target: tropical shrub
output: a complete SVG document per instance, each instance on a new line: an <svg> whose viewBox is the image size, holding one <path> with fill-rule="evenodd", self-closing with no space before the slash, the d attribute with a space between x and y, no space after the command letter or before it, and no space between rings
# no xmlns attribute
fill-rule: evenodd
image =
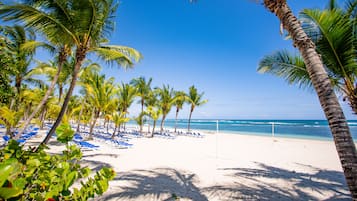
<svg viewBox="0 0 357 201"><path fill-rule="evenodd" d="M46 152L47 147L42 144L36 152L32 149L24 150L22 146L14 140L10 140L5 148L0 151L0 200L31 200L48 201L71 200L86 200L97 195L103 194L108 188L108 182L113 179L115 174L113 170L105 167L95 173L94 177L89 177L91 170L87 167L81 167L79 162L82 157L82 151L76 146L68 143L73 137L74 132L68 124L62 124L56 131L59 141L66 144L66 149L60 154L51 155ZM75 188L80 185L80 188Z"/></svg>

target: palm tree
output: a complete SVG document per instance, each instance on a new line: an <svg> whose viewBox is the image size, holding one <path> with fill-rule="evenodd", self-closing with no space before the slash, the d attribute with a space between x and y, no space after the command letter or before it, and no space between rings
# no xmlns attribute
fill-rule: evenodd
<svg viewBox="0 0 357 201"><path fill-rule="evenodd" d="M338 154L342 165L347 183L353 199L357 200L357 152L345 117L341 107L335 94L331 83L327 73L324 68L321 59L315 49L315 45L311 39L307 35L302 28L299 21L293 14L286 2L286 0L264 0L264 6L278 17L284 29L287 30L293 41L294 46L298 48L302 56L313 85L319 98L321 106L329 123L330 128L333 135Z"/></svg>
<svg viewBox="0 0 357 201"><path fill-rule="evenodd" d="M158 105L160 109L162 114L162 118L161 122L160 131L163 132L164 121L165 121L167 115L170 111L174 102L174 93L173 88L170 88L169 85L163 85L163 87L161 88L156 88L156 89L159 99Z"/></svg>
<svg viewBox="0 0 357 201"><path fill-rule="evenodd" d="M120 126L124 123L128 122L130 119L126 117L126 114L124 113L116 113L114 114L113 115L113 120L115 127L111 138L114 139L117 129L118 129L118 133L120 133Z"/></svg>
<svg viewBox="0 0 357 201"><path fill-rule="evenodd" d="M11 88L11 81L10 77L15 73L15 68L16 70L14 59L15 61L15 53L11 51L10 50L7 46L9 40L7 37L0 35L0 65L1 69L0 78L0 105L4 104L5 105L9 104L11 99L14 95L13 91ZM0 29L2 29L1 25Z"/></svg>
<svg viewBox="0 0 357 201"><path fill-rule="evenodd" d="M175 123L175 128L174 132L176 133L177 125L177 120L179 111L182 109L184 103L188 101L187 100L188 98L186 93L182 91L176 91L174 94L174 101L173 105L176 106Z"/></svg>
<svg viewBox="0 0 357 201"><path fill-rule="evenodd" d="M75 55L75 64L71 82L60 112L56 121L48 133L43 143L47 143L57 127L60 123L66 111L69 100L71 96L77 80L78 74L84 60L89 52L94 52L101 58L106 61L114 64L115 63L123 67L133 67L133 60L138 61L141 57L140 53L134 49L128 47L102 44L106 41L105 37L110 33L114 26L114 22L112 19L117 8L117 4L111 0L96 1L86 0L59 0L57 1L37 1L33 4L26 4L4 5L0 5L0 15L6 20L10 20L21 21L25 26L29 26L43 33L47 36L52 38L56 37L60 37L64 44L73 44Z"/></svg>
<svg viewBox="0 0 357 201"><path fill-rule="evenodd" d="M35 35L33 31L29 29L27 31L24 27L18 25L12 26L6 26L0 31L6 38L6 46L13 55L14 63L13 67L15 67L14 73L14 86L16 90L16 95L13 99L10 109L14 106L15 102L21 94L21 87L23 82L25 81L34 83L38 83L38 80L32 78L32 74L31 73L33 70L29 68L32 60L33 55L35 54L35 50L40 44L35 39Z"/></svg>
<svg viewBox="0 0 357 201"><path fill-rule="evenodd" d="M115 94L115 88L113 84L114 79L112 77L108 80L105 79L105 75L102 75L94 74L92 78L90 80L85 86L89 103L94 110L94 114L92 123L90 127L90 131L89 132L90 138L92 138L92 132L97 120L102 112L107 110L107 108L112 106L112 102L111 101L113 98Z"/></svg>
<svg viewBox="0 0 357 201"><path fill-rule="evenodd" d="M188 101L191 105L189 117L188 126L188 131L190 131L190 123L192 114L195 108L204 104L207 103L208 100L202 100L204 94L203 91L200 95L197 91L197 87L196 89L194 85L192 85L189 89L188 97L187 99Z"/></svg>
<svg viewBox="0 0 357 201"><path fill-rule="evenodd" d="M137 89L131 85L126 83L121 83L121 85L119 87L117 95L118 95L118 110L122 115L123 113L125 118L127 114L129 114L128 108L129 110L129 108L132 104L134 100L137 93ZM125 128L125 125L124 126Z"/></svg>
<svg viewBox="0 0 357 201"><path fill-rule="evenodd" d="M130 84L131 84L136 88L137 92L137 96L139 96L141 100L140 99L141 107L141 114L145 113L144 112L144 108L145 102L149 93L151 90L151 86L152 78L150 78L146 83L146 79L144 77L141 77L131 80ZM142 130L143 122L142 122L140 124L140 133L142 133ZM139 118L141 121L143 121L143 118ZM139 115L139 117L141 116L143 115Z"/></svg>
<svg viewBox="0 0 357 201"><path fill-rule="evenodd" d="M147 114L151 119L152 117L153 122L153 126L152 131L150 137L153 137L155 130L157 120L158 120L162 113L162 110L154 106L148 106L147 110Z"/></svg>
<svg viewBox="0 0 357 201"><path fill-rule="evenodd" d="M357 63L355 59L357 56L355 44L357 38L354 33L354 24L348 13L348 10L344 11L339 8L334 6L333 0L329 10L322 11L315 9L314 10L308 9L303 10L300 14L303 28L316 45L317 52L321 54L325 69L331 81L332 85L336 90L336 92L342 92L344 99L348 101L355 114L357 114L357 89L355 84L357 75ZM291 83L297 83L301 86L312 86L312 84L303 59L300 55L293 55L285 51L280 51L271 55L265 56L260 62L258 71L270 73L286 79Z"/></svg>

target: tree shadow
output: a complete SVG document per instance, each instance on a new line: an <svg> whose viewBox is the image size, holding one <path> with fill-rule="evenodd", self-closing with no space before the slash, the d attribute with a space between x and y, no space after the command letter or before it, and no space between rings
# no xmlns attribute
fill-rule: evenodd
<svg viewBox="0 0 357 201"><path fill-rule="evenodd" d="M119 173L115 180L119 181L123 181L127 184L121 185L120 189L115 189L116 193L113 193L113 189L97 199L101 200L108 200L112 199L131 200L129 199L136 200L142 198L145 196L145 200L174 200L175 195L176 197L200 201L208 201L207 197L201 193L201 190L193 183L198 182L195 174L190 173L169 168L158 168L151 170L138 170L125 173Z"/></svg>
<svg viewBox="0 0 357 201"><path fill-rule="evenodd" d="M86 166L90 167L90 168L93 172L97 172L98 171L104 167L113 168L113 166L109 163L104 162L100 161L92 160L81 159L80 162L82 166Z"/></svg>
<svg viewBox="0 0 357 201"><path fill-rule="evenodd" d="M218 170L231 172L226 175L228 176L235 177L236 183L225 185L218 185L206 188L202 191L209 197L214 197L220 200L322 200L351 200L351 198L344 177L343 173L336 171L324 170L308 166L314 173L307 173L291 171L284 169L266 165L261 163L257 163L258 168L223 168Z"/></svg>

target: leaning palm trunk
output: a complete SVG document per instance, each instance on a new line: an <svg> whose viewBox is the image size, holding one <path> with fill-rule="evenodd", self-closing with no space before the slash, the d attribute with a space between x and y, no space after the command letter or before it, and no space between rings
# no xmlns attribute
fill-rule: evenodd
<svg viewBox="0 0 357 201"><path fill-rule="evenodd" d="M76 62L74 70L72 76L72 80L69 88L65 98L60 112L54 124L50 130L41 144L47 144L49 140L61 122L64 115L67 109L68 104L76 83L78 76L79 71L81 67L83 60L84 62L85 56L86 48L78 48L76 52Z"/></svg>
<svg viewBox="0 0 357 201"><path fill-rule="evenodd" d="M151 138L154 137L154 134L157 120L154 119L153 121L153 125L152 132L150 136Z"/></svg>
<svg viewBox="0 0 357 201"><path fill-rule="evenodd" d="M39 104L27 119L24 124L22 129L17 136L17 138L21 136L24 132L34 117L48 101L49 97L53 91L54 88L60 75L64 61L66 60L66 54L64 53L60 53L60 57L59 62L58 69L55 76L50 85L50 86L47 91L41 102Z"/></svg>
<svg viewBox="0 0 357 201"><path fill-rule="evenodd" d="M318 95L322 107L329 124L344 173L347 183L353 199L357 201L357 153L347 122L337 98L333 90L331 83L325 70L324 70L322 62L315 49L315 45L302 29L300 24L284 0L264 0L264 4L271 12L275 13L280 20L283 26L288 32L292 38L295 46L298 48L302 56L307 67L308 72L314 87Z"/></svg>
<svg viewBox="0 0 357 201"><path fill-rule="evenodd" d="M93 131L94 127L96 124L98 117L99 119L100 110L99 110L95 112L95 114L93 122L91 126L90 127L89 135L89 139L93 139Z"/></svg>
<svg viewBox="0 0 357 201"><path fill-rule="evenodd" d="M163 114L162 121L161 122L160 131L163 132L164 128L164 123L166 116L167 115Z"/></svg>

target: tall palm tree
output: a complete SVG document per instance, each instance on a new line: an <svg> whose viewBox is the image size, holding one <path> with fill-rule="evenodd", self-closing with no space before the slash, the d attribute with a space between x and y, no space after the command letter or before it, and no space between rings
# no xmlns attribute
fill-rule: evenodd
<svg viewBox="0 0 357 201"><path fill-rule="evenodd" d="M349 189L354 200L357 200L357 152L345 117L341 107L335 94L331 83L327 73L324 68L320 57L315 49L315 45L311 39L307 35L302 28L299 21L293 14L293 13L287 4L286 0L264 0L264 5L268 10L276 15L280 21L284 29L287 30L293 41L294 46L298 48L302 56L313 85L319 98L321 106L329 123L330 128L334 138L335 143Z"/></svg>
<svg viewBox="0 0 357 201"><path fill-rule="evenodd" d="M322 57L325 69L330 78L332 85L336 90L336 92L341 92L351 107L355 114L357 114L357 87L356 83L357 73L357 63L355 58L357 57L357 50L355 45L357 38L354 32L354 24L347 10L343 10L337 7L333 1L329 5L329 10L305 9L300 14L300 19L303 23L302 26L306 33L313 41L316 45L316 50ZM297 83L301 86L312 86L312 84L304 62L300 55L293 55L285 51L280 51L270 55L266 56L261 60L258 71L271 73L284 78L291 83Z"/></svg>
<svg viewBox="0 0 357 201"><path fill-rule="evenodd" d="M135 78L129 83L131 84L136 88L137 92L137 96L140 97L141 109L141 114L145 113L144 112L144 108L145 102L147 100L148 94L149 94L151 90L151 86L152 78L149 78L148 82L144 77L138 77L140 78ZM143 123L144 122L141 122L140 125L140 133L142 133ZM139 120L143 121L143 118L138 118ZM139 117L141 116L143 115L139 115Z"/></svg>
<svg viewBox="0 0 357 201"><path fill-rule="evenodd" d="M124 114L124 117L125 119L128 113L129 115L129 111L128 111L134 100L136 96L137 92L137 88L127 83L121 83L121 84L118 88L118 94L117 92L118 100L118 111L122 114ZM125 124L124 125L124 130L125 128ZM127 122L123 122L125 123Z"/></svg>
<svg viewBox="0 0 357 201"><path fill-rule="evenodd" d="M14 106L14 102L18 100L18 98L21 94L21 89L22 83L26 81L29 82L34 82L39 83L35 78L34 80L31 73L33 70L29 68L36 49L40 44L35 39L35 33L30 29L26 30L23 26L16 25L14 26L6 26L1 30L1 34L7 38L6 43L7 48L14 54L13 59L14 59L14 63L13 67L15 67L14 73L14 86L16 90L16 95L13 99L13 103L10 109Z"/></svg>
<svg viewBox="0 0 357 201"><path fill-rule="evenodd" d="M140 53L132 48L122 46L108 45L102 43L106 39L105 37L114 29L114 22L113 18L118 4L111 0L94 1L90 0L58 0L56 1L37 1L33 4L26 4L4 5L0 5L0 15L6 20L11 20L20 21L26 25L40 31L51 38L56 37L60 37L64 44L73 44L75 55L75 64L71 82L58 117L42 143L47 143L57 127L60 123L65 112L77 80L78 74L84 60L89 52L94 52L101 58L106 61L111 63L115 63L123 67L133 67L133 60L138 61L141 57Z"/></svg>
<svg viewBox="0 0 357 201"><path fill-rule="evenodd" d="M94 75L86 85L85 87L86 89L88 100L90 103L91 107L93 107L94 111L93 121L90 127L90 131L89 132L90 138L92 138L92 132L97 120L102 112L107 110L110 107L112 107L112 101L115 94L115 88L113 83L114 79L112 77L108 80L105 79L105 75L101 75L95 74Z"/></svg>
<svg viewBox="0 0 357 201"><path fill-rule="evenodd" d="M203 100L202 101L204 93L203 92L199 94L196 87L193 84L189 89L188 97L187 99L190 104L191 104L189 117L188 124L188 131L190 131L190 125L192 114L195 108L204 104L207 103L208 100L205 99Z"/></svg>
<svg viewBox="0 0 357 201"><path fill-rule="evenodd" d="M174 132L176 133L177 127L177 120L179 111L182 109L184 103L187 102L188 97L187 94L183 91L176 91L174 94L174 100L173 105L176 106L175 123L175 128Z"/></svg>
<svg viewBox="0 0 357 201"><path fill-rule="evenodd" d="M165 121L167 115L170 111L174 102L174 93L173 88L172 88L168 85L163 85L163 87L161 88L156 88L156 89L159 99L158 105L160 109L162 114L162 118L161 122L160 131L163 132L164 121Z"/></svg>

